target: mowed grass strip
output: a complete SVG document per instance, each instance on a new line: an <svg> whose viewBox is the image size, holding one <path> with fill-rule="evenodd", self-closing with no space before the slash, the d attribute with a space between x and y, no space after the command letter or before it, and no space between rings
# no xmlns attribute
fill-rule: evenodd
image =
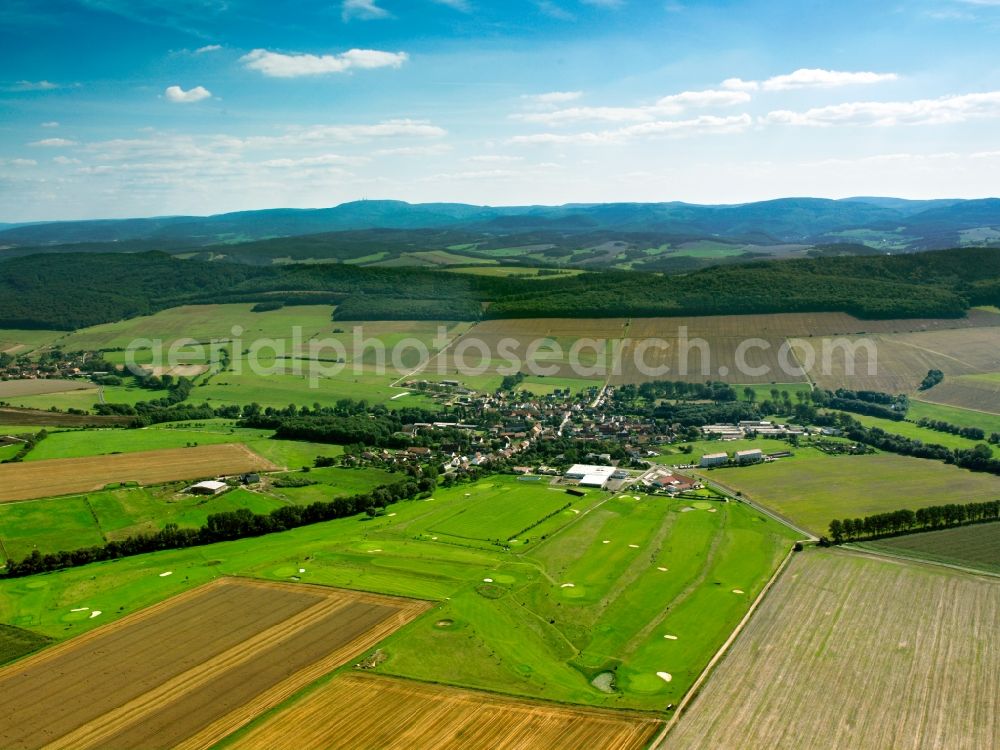
<svg viewBox="0 0 1000 750"><path fill-rule="evenodd" d="M766 464L701 472L707 479L735 492L739 492L817 534L826 534L830 520L859 517L906 508L913 510L934 505L992 500L1000 496L1000 477L973 472L932 460L887 454L829 456L814 452L802 452L791 459L782 459Z"/></svg>
<svg viewBox="0 0 1000 750"><path fill-rule="evenodd" d="M0 465L0 502L9 502L100 490L112 483L136 482L140 484L147 484L275 469L274 465L254 453L243 445L227 444L93 457L73 458Z"/></svg>
<svg viewBox="0 0 1000 750"><path fill-rule="evenodd" d="M245 580L222 579L44 652L0 673L0 745L7 748L207 747L371 645L427 608L425 603L329 589ZM115 674L117 679L94 684L90 674Z"/></svg>
<svg viewBox="0 0 1000 750"><path fill-rule="evenodd" d="M413 748L437 748L441 750L572 750L586 746L607 750L641 750L663 724L656 719L627 713L579 709L506 698L478 692L383 677L342 674L224 747L245 750L297 750L304 747L323 747L332 750L409 750Z"/></svg>
<svg viewBox="0 0 1000 750"><path fill-rule="evenodd" d="M780 748L947 748L959 750L1000 746L1000 682L1000 642L993 635L1000 616L1000 581L842 552L811 550L795 558L661 747L679 750L694 748L739 748L746 750Z"/></svg>

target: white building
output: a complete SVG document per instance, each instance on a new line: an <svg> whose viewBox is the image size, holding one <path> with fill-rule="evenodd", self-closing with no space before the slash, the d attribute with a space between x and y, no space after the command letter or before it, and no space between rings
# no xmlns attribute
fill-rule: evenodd
<svg viewBox="0 0 1000 750"><path fill-rule="evenodd" d="M208 495L217 495L229 487L225 482L215 481L204 481L191 486L188 490L191 494Z"/></svg>
<svg viewBox="0 0 1000 750"><path fill-rule="evenodd" d="M729 458L728 454L723 452L718 453L706 454L701 457L699 465L702 467L708 467L727 464Z"/></svg>
<svg viewBox="0 0 1000 750"><path fill-rule="evenodd" d="M616 468L612 466L586 465L581 464L572 466L565 474L565 479L577 480L581 486L595 487L603 488L615 472Z"/></svg>
<svg viewBox="0 0 1000 750"><path fill-rule="evenodd" d="M737 451L735 455L737 463L741 464L754 463L763 461L764 457L763 451L760 449L753 449L749 450Z"/></svg>

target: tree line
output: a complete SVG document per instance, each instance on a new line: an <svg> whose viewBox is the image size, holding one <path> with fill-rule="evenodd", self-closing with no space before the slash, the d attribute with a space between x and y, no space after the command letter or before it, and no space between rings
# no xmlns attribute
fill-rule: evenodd
<svg viewBox="0 0 1000 750"><path fill-rule="evenodd" d="M433 491L436 483L430 475L378 487L369 492L300 506L283 506L264 514L255 513L246 508L209 515L201 528L181 528L172 522L157 532L133 535L101 545L45 554L35 550L20 561L8 560L6 577L19 577L165 550L192 547L280 532L304 526L366 513L374 515L387 505L425 495Z"/></svg>
<svg viewBox="0 0 1000 750"><path fill-rule="evenodd" d="M870 515L862 518L835 519L829 523L830 541L838 545L846 541L857 541L984 522L1000 520L1000 500L933 506L916 510L903 509Z"/></svg>

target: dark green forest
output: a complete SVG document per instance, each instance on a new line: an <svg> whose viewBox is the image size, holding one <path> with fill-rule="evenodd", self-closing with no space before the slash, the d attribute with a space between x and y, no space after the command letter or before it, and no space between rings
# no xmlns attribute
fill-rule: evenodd
<svg viewBox="0 0 1000 750"><path fill-rule="evenodd" d="M234 302L326 303L339 306L334 317L345 320L419 318L475 320L479 318L649 316L841 311L863 318L960 317L973 305L1000 303L1000 249L967 248L890 256L853 256L758 262L712 268L678 275L607 271L529 281L422 269L364 268L340 264L264 266L180 259L156 252L129 254L58 254L13 258L0 262L0 327L68 330L150 313L180 304Z"/></svg>

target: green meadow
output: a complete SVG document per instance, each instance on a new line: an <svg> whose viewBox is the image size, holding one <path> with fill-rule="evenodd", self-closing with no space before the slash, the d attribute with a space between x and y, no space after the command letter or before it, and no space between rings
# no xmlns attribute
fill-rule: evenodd
<svg viewBox="0 0 1000 750"><path fill-rule="evenodd" d="M434 609L381 644L388 658L378 669L391 674L579 704L658 710L679 699L743 614L790 546L794 535L784 527L739 503L622 497L592 490L583 498L511 477L493 477L478 483L437 490L431 498L393 505L379 518L353 517L256 538L183 550L172 550L33 577L0 581L0 612L5 623L59 639L75 635L222 575L247 575L279 580L294 580L429 599L438 603ZM522 545L491 542L514 527L537 523L530 541ZM450 524L471 536L469 540L435 531Z"/></svg>

